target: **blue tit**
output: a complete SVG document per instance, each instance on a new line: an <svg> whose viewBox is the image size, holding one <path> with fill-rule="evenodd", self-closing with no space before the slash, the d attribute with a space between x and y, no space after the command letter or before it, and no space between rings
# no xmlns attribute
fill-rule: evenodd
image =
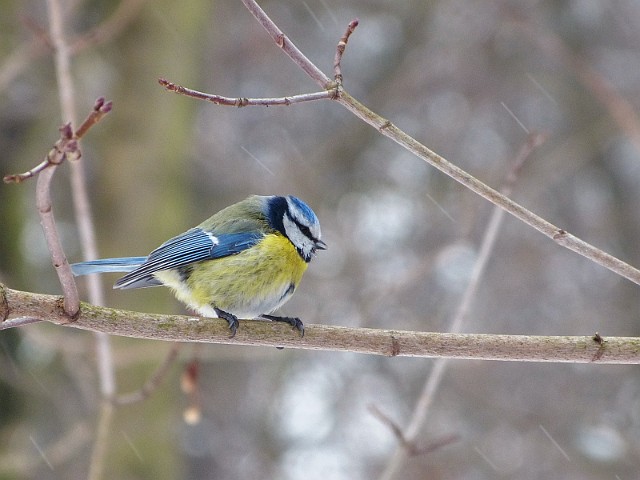
<svg viewBox="0 0 640 480"><path fill-rule="evenodd" d="M150 287L163 285L171 288L176 297L201 316L226 319L233 337L236 333L239 318L253 319L258 318L286 322L304 334L304 327L299 318L273 316L269 315L291 298L316 251L326 249L326 244L322 241L319 221L310 207L294 196L259 196L255 195L223 209L196 227L165 242L147 256L103 259L72 264L71 268L75 276L108 272L129 272L114 283L114 288L121 289Z"/></svg>

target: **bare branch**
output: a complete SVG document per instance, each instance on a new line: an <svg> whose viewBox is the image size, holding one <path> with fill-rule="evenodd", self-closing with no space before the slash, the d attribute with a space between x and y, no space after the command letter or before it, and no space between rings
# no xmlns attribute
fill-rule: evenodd
<svg viewBox="0 0 640 480"><path fill-rule="evenodd" d="M75 132L75 139L78 140L84 136L90 128L99 122L105 115L111 111L112 107L112 101L105 101L104 97L99 97L96 101L92 110Z"/></svg>
<svg viewBox="0 0 640 480"><path fill-rule="evenodd" d="M331 97L356 116L396 143L477 194L543 234L558 244L586 258L635 283L640 285L640 270L584 241L565 230L550 223L448 161L401 130L390 121L377 114L353 97L341 87L336 90L336 95ZM242 0L245 5L287 55L315 81L324 88L331 90L338 86L336 82L331 83L328 78L311 62L298 49L284 34L257 4L254 0Z"/></svg>
<svg viewBox="0 0 640 480"><path fill-rule="evenodd" d="M400 444L403 448L408 449L409 447L409 442L407 442L401 427L386 414L379 409L376 405L370 404L368 407L369 412L389 428Z"/></svg>
<svg viewBox="0 0 640 480"><path fill-rule="evenodd" d="M343 351L388 356L473 359L511 361L617 364L640 364L640 338L628 337L606 337L601 334L597 342L593 336L539 336L437 333L345 327L322 325L306 325L303 339L282 323L253 320L241 320L237 335L230 339L227 321L217 319L207 319L185 316L139 313L96 306L82 303L76 321L64 326L115 335L155 340L265 346L330 351ZM0 295L4 294L11 318L27 316L58 324L64 324L67 318L61 306L62 297L11 290L0 285Z"/></svg>
<svg viewBox="0 0 640 480"><path fill-rule="evenodd" d="M78 290L64 251L57 228L55 221L50 193L50 185L55 169L53 168L46 168L37 176L36 197L36 207L39 214L44 235L54 268L58 277L64 296L64 310L67 318L67 322L72 321L78 313L80 304Z"/></svg>
<svg viewBox="0 0 640 480"><path fill-rule="evenodd" d="M325 91L275 98L232 98L200 92L171 82L161 77L158 82L168 90L179 94L213 103L219 105L240 107L251 106L287 106L292 104L334 98L337 94L335 89Z"/></svg>

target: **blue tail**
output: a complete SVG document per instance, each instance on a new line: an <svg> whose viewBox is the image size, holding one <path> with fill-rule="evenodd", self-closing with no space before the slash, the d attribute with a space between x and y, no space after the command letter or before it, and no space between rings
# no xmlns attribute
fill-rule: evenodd
<svg viewBox="0 0 640 480"><path fill-rule="evenodd" d="M123 258L112 258L95 260L71 264L71 268L74 275L77 276L100 273L119 272L129 272L134 270L146 261L148 257L125 257Z"/></svg>

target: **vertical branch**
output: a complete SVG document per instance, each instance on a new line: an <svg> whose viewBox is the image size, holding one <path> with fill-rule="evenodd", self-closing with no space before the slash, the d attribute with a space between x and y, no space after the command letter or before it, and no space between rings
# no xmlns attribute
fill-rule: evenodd
<svg viewBox="0 0 640 480"><path fill-rule="evenodd" d="M91 459L89 478L94 479L101 478L104 463L106 448L113 412L113 406L109 399L115 395L115 375L109 338L106 334L96 333L97 360L101 391L103 399L96 441ZM76 119L73 79L71 73L71 52L65 37L64 18L60 0L47 0L50 33L55 52L55 63L61 110L63 119L75 125ZM76 219L78 225L84 258L97 258L97 250L93 225L85 182L82 162L71 162L71 188ZM104 304L102 285L99 277L94 275L89 278L89 299L92 303L100 305ZM55 171L55 167L42 171L49 180ZM40 175L38 181L42 179L44 175Z"/></svg>
<svg viewBox="0 0 640 480"><path fill-rule="evenodd" d="M53 213L52 204L50 193L50 186L53 175L58 165L52 165L44 170L38 176L36 186L36 206L52 261L62 287L64 294L64 311L69 318L73 318L78 314L80 305L78 291L65 255L61 245Z"/></svg>
<svg viewBox="0 0 640 480"><path fill-rule="evenodd" d="M50 187L57 165L51 165L38 176L36 191L36 204L52 261L58 275L64 294L64 310L67 315L74 317L79 312L79 298L76 286L60 242L54 218L50 193ZM69 70L69 53L63 35L63 21L61 8L55 0L48 0L47 4L49 12L50 32L52 41L56 48L55 61L60 103L63 116L63 122L75 122L75 113L73 108L72 85ZM62 136L70 139L74 128L70 127L62 130Z"/></svg>

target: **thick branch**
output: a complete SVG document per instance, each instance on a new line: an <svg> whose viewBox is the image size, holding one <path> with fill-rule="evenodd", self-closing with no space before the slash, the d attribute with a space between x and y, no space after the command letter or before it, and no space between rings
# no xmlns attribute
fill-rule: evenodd
<svg viewBox="0 0 640 480"><path fill-rule="evenodd" d="M307 325L302 338L285 324L242 319L236 337L230 338L227 322L219 319L205 319L194 317L139 313L94 306L83 303L76 321L64 326L97 332L143 339L262 346L278 346L300 349L331 351L344 351L389 356L428 357L514 361L625 364L640 364L640 338L608 337L599 335L577 336L539 336L437 333L343 327L323 325ZM62 308L62 297L24 292L3 288L0 284L0 295L4 294L10 317L31 317L62 325L67 319Z"/></svg>

